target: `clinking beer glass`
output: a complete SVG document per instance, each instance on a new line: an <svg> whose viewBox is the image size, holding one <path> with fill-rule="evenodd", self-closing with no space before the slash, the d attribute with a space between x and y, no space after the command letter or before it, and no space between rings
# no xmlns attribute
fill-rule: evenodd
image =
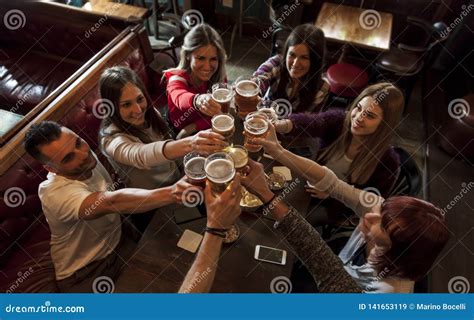
<svg viewBox="0 0 474 320"><path fill-rule="evenodd" d="M248 162L248 151L242 146L238 145L234 145L234 146L227 149L228 154L233 158L234 164L236 171L243 175L246 173L245 168Z"/></svg>
<svg viewBox="0 0 474 320"><path fill-rule="evenodd" d="M192 184L200 187L205 188L206 183L206 179L205 164L206 158L200 154L196 152L192 152L185 155L183 161L184 169L188 182Z"/></svg>
<svg viewBox="0 0 474 320"><path fill-rule="evenodd" d="M219 152L211 155L206 159L205 166L205 170L207 178L211 185L211 189L214 194L219 194L225 191L227 187L231 182L235 175L235 168L233 158L228 154L224 152ZM233 242L238 239L240 233L239 229L235 223L226 232L226 236L223 243L229 243Z"/></svg>
<svg viewBox="0 0 474 320"><path fill-rule="evenodd" d="M233 137L235 132L234 119L231 115L227 114L217 114L211 119L212 127L212 131L221 134L226 140L229 144L230 145L232 145L233 141Z"/></svg>
<svg viewBox="0 0 474 320"><path fill-rule="evenodd" d="M218 103L220 104L222 113L229 113L231 101L233 97L234 93L233 94L232 86L226 83L217 83L212 86L212 99Z"/></svg>
<svg viewBox="0 0 474 320"><path fill-rule="evenodd" d="M207 179L211 182L211 189L214 193L218 194L223 192L233 179L235 175L235 169L234 162L231 156L224 152L219 152L211 155L206 159L205 164L205 171Z"/></svg>
<svg viewBox="0 0 474 320"><path fill-rule="evenodd" d="M258 111L265 114L267 117L269 122L273 124L278 120L278 115L276 111L278 104L272 101L268 100L263 100L258 103L257 108Z"/></svg>
<svg viewBox="0 0 474 320"><path fill-rule="evenodd" d="M269 124L267 116L263 113L258 111L254 112L248 114L245 119L244 124L244 147L250 152L257 152L261 150L263 146L259 145L250 144L248 141L249 138L265 138L268 132L269 128Z"/></svg>
<svg viewBox="0 0 474 320"><path fill-rule="evenodd" d="M260 99L259 98L260 89L259 86L259 81L257 78L253 78L239 77L235 83L235 102L239 116L243 119L245 116L251 112L256 111L257 105Z"/></svg>

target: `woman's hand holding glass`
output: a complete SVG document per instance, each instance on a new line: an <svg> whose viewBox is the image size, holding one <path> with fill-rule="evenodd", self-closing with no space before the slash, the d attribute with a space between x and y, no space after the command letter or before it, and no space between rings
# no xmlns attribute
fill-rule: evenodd
<svg viewBox="0 0 474 320"><path fill-rule="evenodd" d="M212 99L212 94L201 94L196 97L195 103L197 110L205 115L212 117L213 116L217 114L221 113L221 106L219 103Z"/></svg>
<svg viewBox="0 0 474 320"><path fill-rule="evenodd" d="M259 138L249 137L248 139L248 143L250 144L259 145L263 146L264 150L267 154L269 154L275 158L276 155L280 154L283 150L283 148L279 142L276 134L275 127L271 124L269 124L268 135L264 138Z"/></svg>
<svg viewBox="0 0 474 320"><path fill-rule="evenodd" d="M189 148L188 152L194 151L204 155L208 155L217 152L221 151L229 145L223 136L219 134L214 132L210 129L207 130L204 130L199 132L192 136L187 137L190 148Z"/></svg>
<svg viewBox="0 0 474 320"><path fill-rule="evenodd" d="M265 176L263 165L249 158L247 166L246 175L241 177L241 183L246 187L248 191L260 198L264 203L268 201L272 198L274 194L270 189Z"/></svg>

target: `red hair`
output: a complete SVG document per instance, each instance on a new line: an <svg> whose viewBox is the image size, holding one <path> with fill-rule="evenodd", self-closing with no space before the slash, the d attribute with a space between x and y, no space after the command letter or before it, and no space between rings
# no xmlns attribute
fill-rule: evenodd
<svg viewBox="0 0 474 320"><path fill-rule="evenodd" d="M442 212L439 208L428 202L408 196L398 196L387 199L383 204L381 211L381 226L388 234L392 243L390 248L385 252L376 257L373 263L376 269L380 271L388 267L388 275L401 277L415 281L423 278L430 269L439 254L449 239L449 235Z"/></svg>

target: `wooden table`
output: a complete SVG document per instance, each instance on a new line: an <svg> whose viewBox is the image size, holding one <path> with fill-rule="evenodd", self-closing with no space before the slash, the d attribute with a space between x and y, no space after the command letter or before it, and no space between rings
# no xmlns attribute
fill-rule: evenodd
<svg viewBox="0 0 474 320"><path fill-rule="evenodd" d="M10 130L18 123L24 118L24 116L19 114L14 113L6 110L0 109L0 137L4 135Z"/></svg>
<svg viewBox="0 0 474 320"><path fill-rule="evenodd" d="M237 222L241 234L238 240L232 244L224 244L221 254L212 292L270 292L270 283L276 277L281 276L290 277L294 259L293 251L287 244L280 233L273 228L274 221L260 212L252 213L243 212ZM185 229L189 229L201 234L207 221L205 217L190 222L177 225L174 219L175 206L168 206L157 211L141 239L135 254L129 262L116 283L116 292L177 292L196 255L176 246ZM284 201L290 204L302 213L306 213L311 199L304 189L305 180L295 175L292 182L288 182L287 187L280 192ZM287 264L283 266L254 260L255 245L262 245L287 250ZM236 144L242 143L242 136L240 132L242 124L236 119L236 135L234 140ZM275 163L269 159L264 157L260 159L264 166L269 173Z"/></svg>
<svg viewBox="0 0 474 320"><path fill-rule="evenodd" d="M139 20L143 20L150 15L150 11L146 8L138 7L119 3L102 0L93 0L86 4L82 7L99 14L103 14L119 18L130 21L134 19Z"/></svg>
<svg viewBox="0 0 474 320"><path fill-rule="evenodd" d="M388 51L390 48L393 16L389 13L337 4L329 3L324 3L318 15L315 25L323 30L326 38L337 42L353 44L353 45L378 51Z"/></svg>

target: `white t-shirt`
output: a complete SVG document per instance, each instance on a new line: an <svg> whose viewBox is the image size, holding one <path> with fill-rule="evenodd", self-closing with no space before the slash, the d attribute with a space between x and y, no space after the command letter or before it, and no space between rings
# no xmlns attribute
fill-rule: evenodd
<svg viewBox="0 0 474 320"><path fill-rule="evenodd" d="M93 220L79 220L79 209L84 199L93 192L111 190L112 181L108 173L99 161L96 166L92 171L92 175L89 179L81 181L73 180L51 173L47 174L47 180L42 182L39 186L39 197L42 203L43 210L51 231L51 239L50 243L52 260L54 264L57 280L65 279L70 276L76 271L94 261L102 259L109 255L118 244L121 236L121 222L119 214L108 214Z"/></svg>

